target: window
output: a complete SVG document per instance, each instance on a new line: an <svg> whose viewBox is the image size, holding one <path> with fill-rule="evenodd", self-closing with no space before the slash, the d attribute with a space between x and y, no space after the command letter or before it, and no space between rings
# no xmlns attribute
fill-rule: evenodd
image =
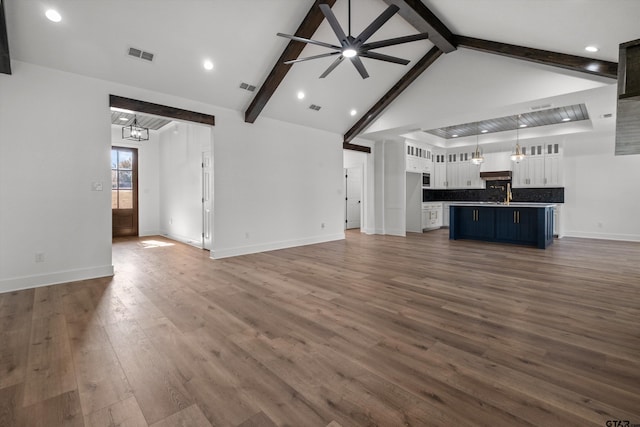
<svg viewBox="0 0 640 427"><path fill-rule="evenodd" d="M111 155L112 195L112 209L133 209L133 151L128 149L116 148L112 148Z"/></svg>

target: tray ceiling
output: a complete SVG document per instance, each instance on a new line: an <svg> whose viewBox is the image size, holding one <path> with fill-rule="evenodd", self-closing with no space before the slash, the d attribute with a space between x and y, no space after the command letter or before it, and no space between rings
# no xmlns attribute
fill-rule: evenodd
<svg viewBox="0 0 640 427"><path fill-rule="evenodd" d="M474 122L461 124L435 129L424 130L424 132L446 139L460 138L470 136L514 130L521 127L529 128L573 122L590 119L585 103L566 106L546 109L517 115L513 115Z"/></svg>

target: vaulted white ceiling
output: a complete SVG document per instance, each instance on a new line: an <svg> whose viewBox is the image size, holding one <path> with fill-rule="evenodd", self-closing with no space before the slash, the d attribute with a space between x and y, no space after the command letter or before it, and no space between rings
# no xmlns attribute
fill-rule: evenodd
<svg viewBox="0 0 640 427"><path fill-rule="evenodd" d="M260 87L289 40L275 36L277 32L293 34L314 2L298 0L5 0L11 55L13 59L205 102L244 113L255 94L238 88L244 82ZM640 30L636 22L640 12L640 0L422 0L425 4L456 34L617 62L619 43L640 38ZM328 58L295 64L260 115L343 134L415 64L433 45L428 40L380 49L384 53L412 60L408 67L363 58L371 77L364 81L349 62L343 63L325 79L317 78L334 59ZM441 85L446 89L457 84L446 76L456 75L460 66L473 74L474 61L485 55L499 67L504 63L515 72L532 66L528 63L518 65L497 56L460 50L439 58L434 65L438 71L430 78L430 67L389 110L392 120L379 119L368 133L397 128L397 134L406 133L408 128L421 126L420 118L411 116L403 123L403 111L435 112L442 100L420 95L420 88ZM383 0L352 0L352 33L357 34L388 6ZM370 41L417 33L413 27L396 14ZM616 82L569 73L568 80L586 82L575 86L578 91ZM154 53L156 58L150 63L126 56L130 46ZM312 38L336 44L335 37L325 20ZM347 28L347 0L337 0L333 10L343 27ZM449 110L447 119L438 119L437 126L451 125L468 120ZM64 19L55 25L44 17L46 8L56 8ZM321 47L307 46L300 57L327 52ZM206 58L214 62L214 69L208 72L201 65ZM599 46L597 54L584 52L585 45ZM501 88L480 91L482 98ZM322 106L320 111L309 110L310 103ZM303 90L307 96L301 101L295 95ZM563 82L567 72L558 71ZM446 98L447 89L437 93ZM351 109L357 110L356 117L349 114ZM484 76L476 76L479 85ZM542 92L538 98L549 96Z"/></svg>

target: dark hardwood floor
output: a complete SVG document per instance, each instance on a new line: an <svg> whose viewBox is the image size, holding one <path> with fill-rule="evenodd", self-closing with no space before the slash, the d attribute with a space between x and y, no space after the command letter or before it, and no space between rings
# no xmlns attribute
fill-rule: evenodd
<svg viewBox="0 0 640 427"><path fill-rule="evenodd" d="M204 251L162 238L118 239L113 242L115 277L0 294L0 426L332 426L607 426L607 420L629 420L629 425L640 424L640 244L565 238L544 249L449 239L446 229L409 237L369 236L349 231L347 240L214 261Z"/></svg>

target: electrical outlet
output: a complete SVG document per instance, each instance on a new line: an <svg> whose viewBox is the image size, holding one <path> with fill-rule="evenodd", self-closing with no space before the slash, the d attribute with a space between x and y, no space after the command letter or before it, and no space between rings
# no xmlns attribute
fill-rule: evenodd
<svg viewBox="0 0 640 427"><path fill-rule="evenodd" d="M45 257L44 253L40 252L36 252L38 253L35 253L35 262L37 263L41 263L45 261Z"/></svg>

